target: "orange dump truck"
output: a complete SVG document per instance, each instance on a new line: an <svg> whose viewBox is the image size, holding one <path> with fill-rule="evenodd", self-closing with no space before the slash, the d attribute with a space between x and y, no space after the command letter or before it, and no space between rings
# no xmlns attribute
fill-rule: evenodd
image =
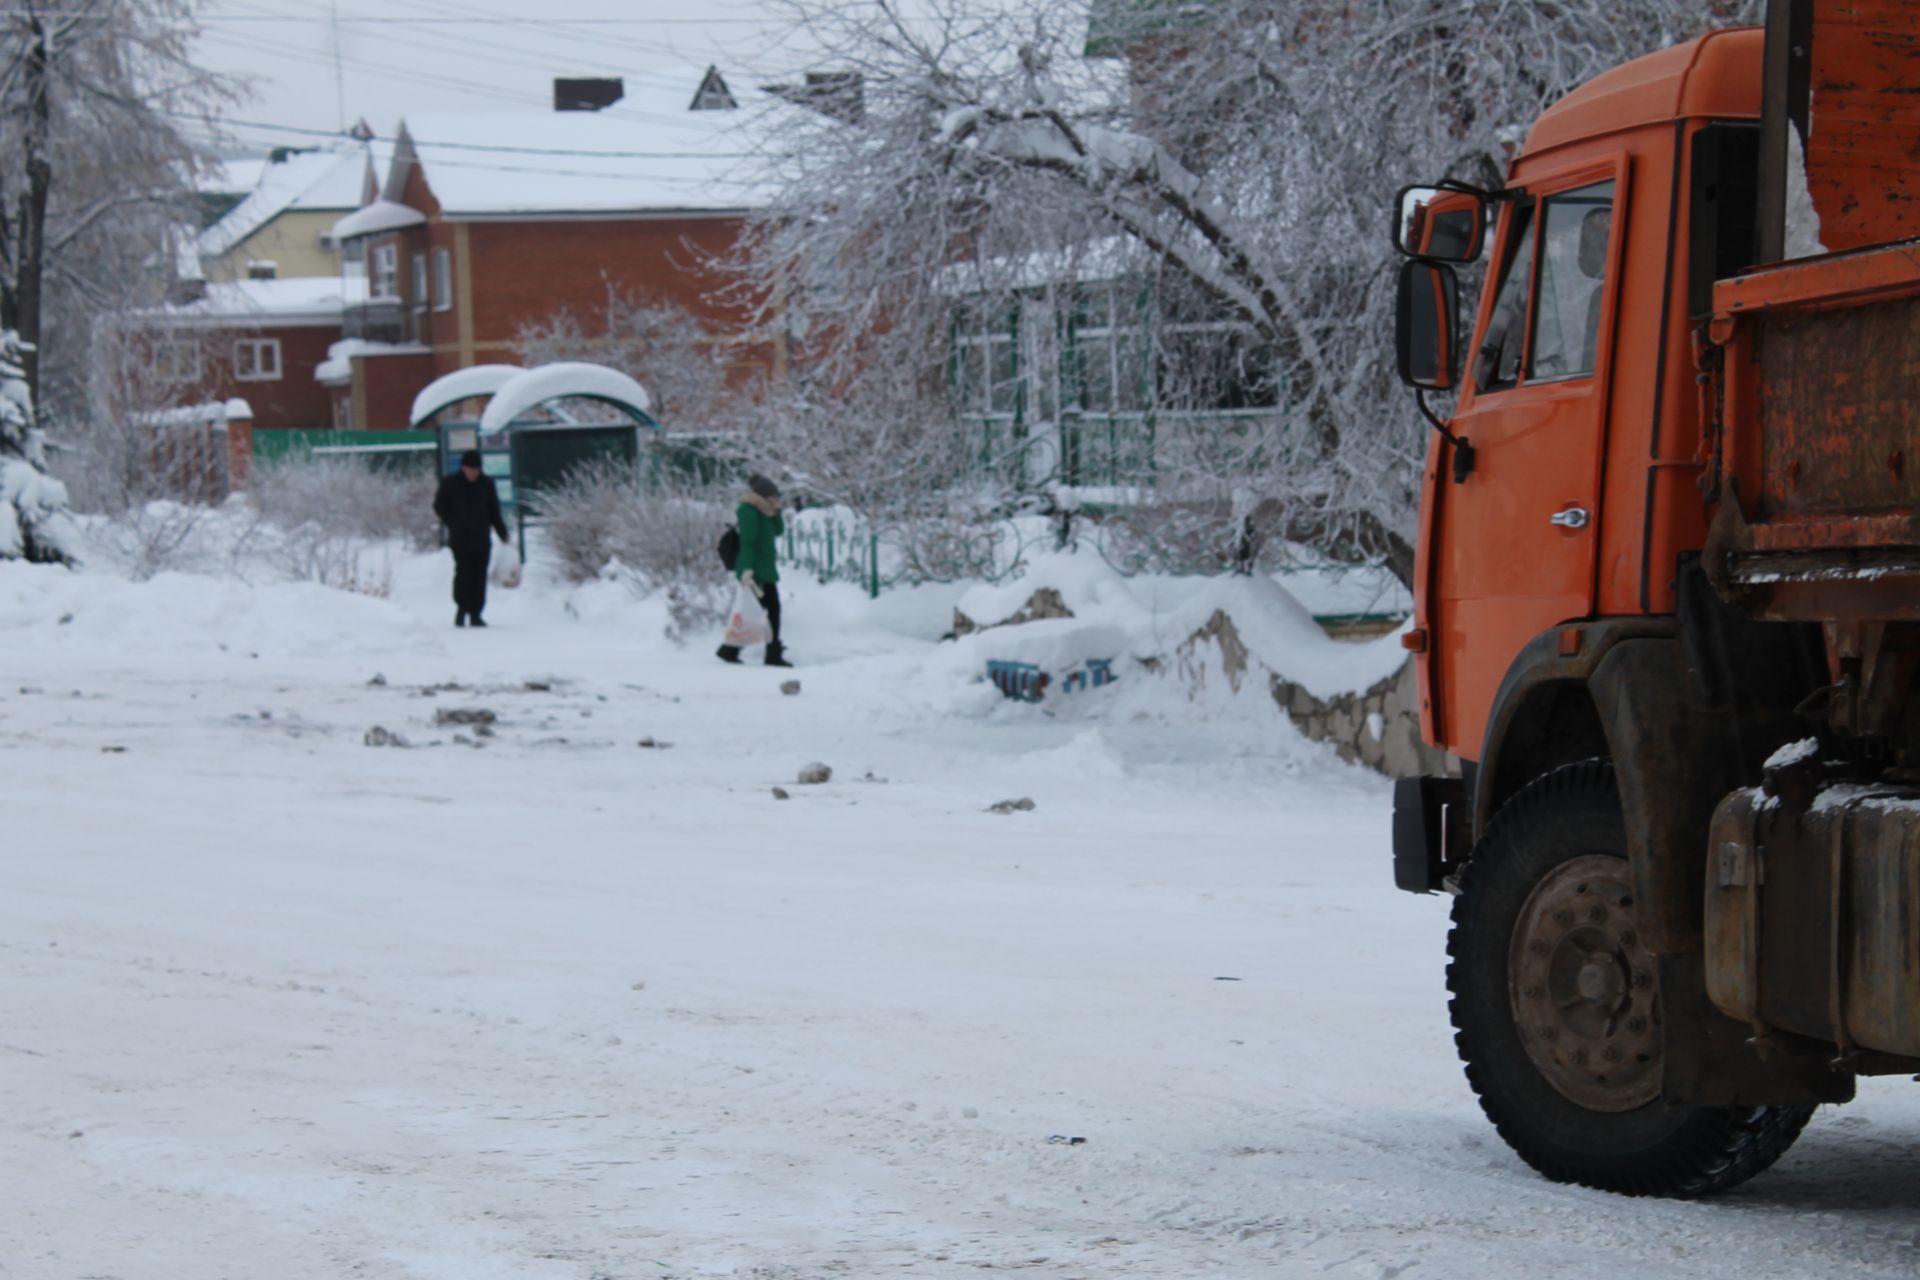
<svg viewBox="0 0 1920 1280"><path fill-rule="evenodd" d="M1774 0L1764 27L1721 31L1604 73L1543 114L1497 192L1449 182L1403 191L1393 224L1401 253L1398 361L1436 428L1425 473L1412 631L1426 737L1461 760L1460 776L1405 779L1395 793L1394 862L1401 889L1454 893L1448 981L1457 1046L1485 1111L1516 1152L1547 1176L1631 1194L1695 1195L1725 1188L1767 1167L1793 1142L1816 1104L1851 1100L1857 1076L1920 1072L1920 239L1920 0ZM1484 291L1472 329L1461 326L1456 270L1487 251ZM1450 417L1427 408L1428 391L1455 396Z"/></svg>

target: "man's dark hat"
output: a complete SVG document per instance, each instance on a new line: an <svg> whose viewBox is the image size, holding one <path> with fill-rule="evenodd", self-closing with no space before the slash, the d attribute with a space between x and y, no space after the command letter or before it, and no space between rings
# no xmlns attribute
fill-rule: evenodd
<svg viewBox="0 0 1920 1280"><path fill-rule="evenodd" d="M774 482L765 476L757 473L748 477L747 486L753 493L763 498L772 499L780 496L780 490Z"/></svg>
<svg viewBox="0 0 1920 1280"><path fill-rule="evenodd" d="M478 450L470 449L463 452L460 457L459 463L460 467L482 468L482 458Z"/></svg>

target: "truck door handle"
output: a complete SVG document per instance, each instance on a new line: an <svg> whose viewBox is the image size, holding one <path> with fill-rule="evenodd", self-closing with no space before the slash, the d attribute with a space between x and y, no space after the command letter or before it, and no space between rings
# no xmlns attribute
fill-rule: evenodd
<svg viewBox="0 0 1920 1280"><path fill-rule="evenodd" d="M1590 513L1585 507L1573 506L1558 512L1550 517L1550 524L1572 530L1576 530L1586 527L1590 521Z"/></svg>

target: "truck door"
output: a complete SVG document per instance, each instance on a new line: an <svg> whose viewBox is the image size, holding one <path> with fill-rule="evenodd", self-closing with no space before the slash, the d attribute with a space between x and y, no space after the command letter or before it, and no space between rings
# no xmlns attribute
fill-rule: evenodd
<svg viewBox="0 0 1920 1280"><path fill-rule="evenodd" d="M1526 184L1525 195L1506 204L1488 286L1492 297L1452 429L1474 447L1474 468L1461 484L1432 477L1427 623L1433 638L1430 687L1439 739L1470 759L1479 755L1488 710L1513 659L1528 641L1562 621L1586 617L1592 612L1613 312L1625 182L1624 160Z"/></svg>

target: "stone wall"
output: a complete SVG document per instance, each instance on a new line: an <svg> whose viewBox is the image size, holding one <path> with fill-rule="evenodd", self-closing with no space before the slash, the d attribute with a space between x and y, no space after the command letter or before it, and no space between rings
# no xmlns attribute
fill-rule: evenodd
<svg viewBox="0 0 1920 1280"><path fill-rule="evenodd" d="M1393 675L1364 690L1322 698L1255 663L1229 615L1217 609L1206 623L1180 644L1170 659L1178 677L1195 687L1210 679L1211 656L1206 650L1218 650L1220 672L1236 692L1250 679L1264 679L1274 701L1308 740L1330 745L1341 758L1394 777L1458 773L1458 762L1445 752L1428 746L1421 741L1417 675L1410 659ZM1019 612L997 623L980 624L955 611L955 635L1047 618L1074 617L1056 591L1040 588ZM1158 656L1136 659L1149 671L1162 672L1168 664Z"/></svg>
<svg viewBox="0 0 1920 1280"><path fill-rule="evenodd" d="M1426 745L1420 738L1418 683L1413 664L1409 660L1393 675L1362 691L1321 698L1269 671L1266 679L1275 702L1308 740L1329 744L1343 760L1361 764L1393 777L1457 772L1457 763L1445 752ZM1208 644L1218 648L1225 677L1237 688L1248 672L1250 657L1229 616L1218 611L1180 647L1181 665L1191 667L1195 649Z"/></svg>

